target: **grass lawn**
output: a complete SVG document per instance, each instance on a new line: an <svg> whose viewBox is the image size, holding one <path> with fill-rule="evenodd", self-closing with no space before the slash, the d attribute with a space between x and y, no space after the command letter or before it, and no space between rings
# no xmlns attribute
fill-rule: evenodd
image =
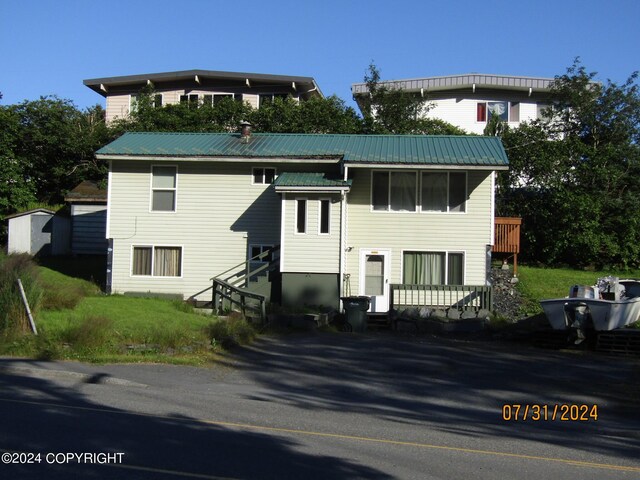
<svg viewBox="0 0 640 480"><path fill-rule="evenodd" d="M226 321L213 316L195 312L192 307L180 301L152 298L137 298L118 295L104 296L95 284L86 280L69 276L52 269L39 266L39 280L43 288L42 307L34 313L39 335L23 334L3 335L0 339L0 354L51 359L74 359L93 362L154 362L201 365L214 360L222 347L249 341L254 333L250 326L243 320L238 319Z"/></svg>

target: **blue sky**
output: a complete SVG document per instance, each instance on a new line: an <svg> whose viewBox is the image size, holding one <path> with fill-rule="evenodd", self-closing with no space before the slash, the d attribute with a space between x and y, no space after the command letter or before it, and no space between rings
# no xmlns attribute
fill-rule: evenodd
<svg viewBox="0 0 640 480"><path fill-rule="evenodd" d="M624 82L633 71L640 69L640 0L509 0L461 1L297 0L233 0L154 0L0 0L0 90L3 94L2 105L36 99L45 94L70 99L81 108L104 102L103 98L83 85L82 80L91 78L197 69L308 76L314 77L325 95L335 94L351 103L350 84L361 81L371 60L379 67L383 79L411 78L474 72L549 77L564 73L578 55L588 71L598 71L597 79Z"/></svg>

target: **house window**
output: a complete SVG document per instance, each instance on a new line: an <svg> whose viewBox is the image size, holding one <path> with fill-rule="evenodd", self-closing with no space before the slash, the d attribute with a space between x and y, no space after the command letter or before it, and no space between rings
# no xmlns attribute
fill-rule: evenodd
<svg viewBox="0 0 640 480"><path fill-rule="evenodd" d="M296 199L296 233L301 234L305 234L307 229L307 199Z"/></svg>
<svg viewBox="0 0 640 480"><path fill-rule="evenodd" d="M466 198L467 194L466 179L466 172L422 172L421 185L421 210L424 212L453 212L462 213L466 211Z"/></svg>
<svg viewBox="0 0 640 480"><path fill-rule="evenodd" d="M319 234L330 234L330 213L331 201L328 199L323 199L319 201Z"/></svg>
<svg viewBox="0 0 640 480"><path fill-rule="evenodd" d="M197 108L198 104L198 94L186 94L180 96L180 103L182 104L186 104L191 108Z"/></svg>
<svg viewBox="0 0 640 480"><path fill-rule="evenodd" d="M417 172L378 172L374 171L372 175L372 205L374 211L416 212Z"/></svg>
<svg viewBox="0 0 640 480"><path fill-rule="evenodd" d="M136 276L181 277L182 255L182 247L173 247L133 246L132 271L132 275Z"/></svg>
<svg viewBox="0 0 640 480"><path fill-rule="evenodd" d="M234 99L234 94L207 94L203 96L203 104L210 106L218 104L226 98L229 99Z"/></svg>
<svg viewBox="0 0 640 480"><path fill-rule="evenodd" d="M464 285L464 253L440 252L404 252L403 257L403 283L415 285Z"/></svg>
<svg viewBox="0 0 640 480"><path fill-rule="evenodd" d="M259 106L261 106L272 103L277 98L281 98L279 99L286 100L290 94L286 93L276 93L274 94L260 94L259 97Z"/></svg>
<svg viewBox="0 0 640 480"><path fill-rule="evenodd" d="M177 175L177 166L152 166L152 191L151 210L159 212L172 212L176 211Z"/></svg>
<svg viewBox="0 0 640 480"><path fill-rule="evenodd" d="M261 258L254 258L272 249L274 245L264 245L251 245L249 251L250 259L253 259L251 263L255 263L260 264L267 263L271 262L272 258L272 253L270 252L265 256Z"/></svg>
<svg viewBox="0 0 640 480"><path fill-rule="evenodd" d="M487 118L486 111L486 104L485 102L481 102L477 104L477 122L486 122Z"/></svg>
<svg viewBox="0 0 640 480"><path fill-rule="evenodd" d="M130 94L130 112L134 112L138 110L139 94ZM152 96L151 105L157 108L162 107L163 103L163 94L156 94Z"/></svg>
<svg viewBox="0 0 640 480"><path fill-rule="evenodd" d="M477 107L476 122L485 122L493 116L497 115L501 121L508 122L520 122L520 102L494 101L492 102L481 102L477 103Z"/></svg>
<svg viewBox="0 0 640 480"><path fill-rule="evenodd" d="M273 168L268 168L256 167L252 169L253 184L256 185L271 184L275 181L276 170Z"/></svg>
<svg viewBox="0 0 640 480"><path fill-rule="evenodd" d="M549 118L547 114L549 113L549 106L550 105L541 103L536 105L536 119L543 120L548 120Z"/></svg>
<svg viewBox="0 0 640 480"><path fill-rule="evenodd" d="M509 121L512 122L519 122L520 120L520 103L518 102L510 102L509 107Z"/></svg>

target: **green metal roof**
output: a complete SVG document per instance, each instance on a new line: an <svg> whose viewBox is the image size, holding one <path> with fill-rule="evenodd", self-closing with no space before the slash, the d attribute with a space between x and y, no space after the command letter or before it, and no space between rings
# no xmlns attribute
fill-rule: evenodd
<svg viewBox="0 0 640 480"><path fill-rule="evenodd" d="M267 134L253 133L246 143L242 141L239 134L213 133L153 133L137 132L125 134L98 151L96 155L111 158L124 157L202 157L206 159L211 157L254 158L334 158L349 163L426 165L496 167L507 167L508 160L500 139L496 137L470 136L381 135L286 134Z"/></svg>
<svg viewBox="0 0 640 480"><path fill-rule="evenodd" d="M305 172L301 173L289 172L284 172L279 175L274 183L275 187L350 187L352 183L352 179L344 180L339 178L331 177L324 173L320 172Z"/></svg>

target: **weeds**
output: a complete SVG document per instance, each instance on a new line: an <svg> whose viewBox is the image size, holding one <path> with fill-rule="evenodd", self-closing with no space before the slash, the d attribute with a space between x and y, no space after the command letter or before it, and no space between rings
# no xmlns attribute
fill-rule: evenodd
<svg viewBox="0 0 640 480"><path fill-rule="evenodd" d="M213 346L219 345L226 349L250 343L256 337L256 331L244 318L233 316L225 318L220 318L213 321L205 327L205 331Z"/></svg>
<svg viewBox="0 0 640 480"><path fill-rule="evenodd" d="M84 318L79 322L70 324L68 328L62 331L60 335L60 340L70 345L73 350L79 351L83 351L102 348L106 347L110 342L113 332L112 328L113 322L111 319L101 316L89 316Z"/></svg>
<svg viewBox="0 0 640 480"><path fill-rule="evenodd" d="M29 255L24 254L0 255L0 332L12 331L23 332L28 330L28 322L26 312L17 282L19 278L23 285L28 302L32 312L37 312L40 307L42 296L42 289L38 282L38 274L37 267Z"/></svg>

